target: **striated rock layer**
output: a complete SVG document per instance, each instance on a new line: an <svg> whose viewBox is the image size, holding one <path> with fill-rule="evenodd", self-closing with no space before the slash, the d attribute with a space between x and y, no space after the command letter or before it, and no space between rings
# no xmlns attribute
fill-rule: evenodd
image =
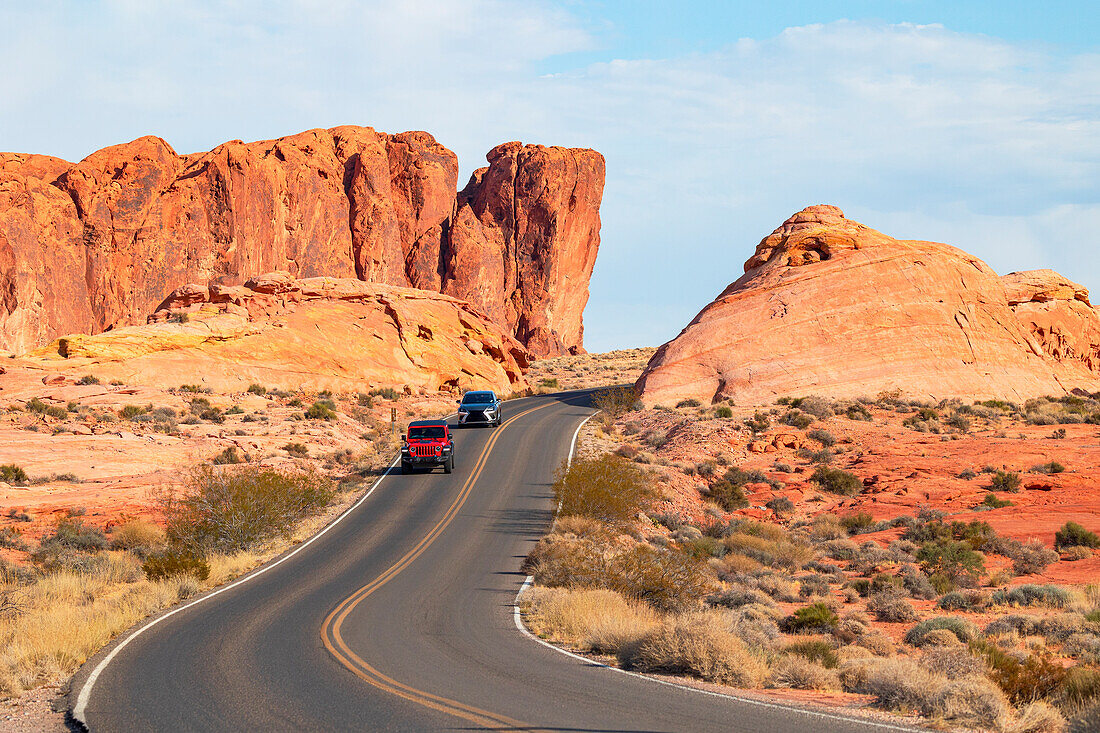
<svg viewBox="0 0 1100 733"><path fill-rule="evenodd" d="M463 302L442 294L345 278L296 278L283 271L255 278L240 286L190 284L176 290L145 325L123 327L96 335L71 335L29 353L26 357L46 370L84 368L106 379L120 379L134 385L166 387L195 383L216 389L241 391L253 383L295 389L300 387L348 391L380 386L401 386L432 391L490 387L506 395L527 386L522 373L532 359L526 348L500 327Z"/></svg>
<svg viewBox="0 0 1100 733"><path fill-rule="evenodd" d="M1100 321L1083 287L1047 269L998 277L983 261L947 244L897 240L848 219L834 206L811 206L793 216L760 243L745 265L745 274L696 316L679 336L658 350L636 384L645 403L674 403L683 398L761 404L779 396L818 393L848 398L896 389L915 396L1021 399L1038 395L1100 389Z"/></svg>
<svg viewBox="0 0 1100 733"><path fill-rule="evenodd" d="M478 171L460 197L457 193L457 156L424 131L388 135L363 127L345 126L252 143L231 141L205 153L179 156L165 141L152 136L100 150L76 164L44 156L0 153L0 348L22 351L68 333L94 333L141 322L175 289L187 283L236 285L265 272L282 269L302 278L329 276L444 292L467 300L502 324L540 356L583 351L581 316L599 243L599 208L604 178L604 161L596 151L506 143L489 152L489 167Z"/></svg>

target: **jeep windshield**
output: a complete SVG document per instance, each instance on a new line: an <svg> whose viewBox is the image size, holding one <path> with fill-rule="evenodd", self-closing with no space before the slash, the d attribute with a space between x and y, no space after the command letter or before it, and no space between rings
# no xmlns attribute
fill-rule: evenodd
<svg viewBox="0 0 1100 733"><path fill-rule="evenodd" d="M487 404L493 402L493 395L489 392L467 392L462 399L462 404Z"/></svg>
<svg viewBox="0 0 1100 733"><path fill-rule="evenodd" d="M445 428L441 426L425 426L421 427L411 427L407 436L411 439L441 439L445 438Z"/></svg>

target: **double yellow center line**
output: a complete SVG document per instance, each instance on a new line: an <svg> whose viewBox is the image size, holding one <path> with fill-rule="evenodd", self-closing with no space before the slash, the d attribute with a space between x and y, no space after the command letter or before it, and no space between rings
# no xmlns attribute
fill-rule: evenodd
<svg viewBox="0 0 1100 733"><path fill-rule="evenodd" d="M324 645L342 665L373 686L426 707L458 717L485 728L509 730L534 730L531 726L510 718L418 689L393 679L379 671L354 652L342 637L342 625L358 604L398 575L426 550L453 520L469 496L484 467L492 448L504 430L517 420L548 405L544 405L527 410L514 416L496 429L479 456L474 468L458 495L441 519L416 546L376 578L347 597L328 616L322 625L321 634Z"/></svg>

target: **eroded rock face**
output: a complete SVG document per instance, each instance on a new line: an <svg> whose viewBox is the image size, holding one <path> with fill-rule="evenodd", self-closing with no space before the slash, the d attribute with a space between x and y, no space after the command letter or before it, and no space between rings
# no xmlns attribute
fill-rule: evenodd
<svg viewBox="0 0 1100 733"><path fill-rule="evenodd" d="M761 242L745 265L745 273L699 314L676 339L659 348L637 384L646 404L672 403L688 397L710 401L731 399L740 404L769 402L779 396L818 393L838 397L854 397L897 388L913 396L1021 399L1042 394L1062 394L1075 388L1100 389L1100 321L1083 288L1050 271L1012 274L1001 279L982 261L946 244L897 240L849 219L835 206L812 206L794 215Z"/></svg>
<svg viewBox="0 0 1100 733"><path fill-rule="evenodd" d="M508 327L538 355L554 355L583 352L582 313L588 299L588 287L599 246L599 211L605 176L604 158L594 151L507 143L498 146L488 153L489 167L476 170L460 198L451 231L442 291L468 301Z"/></svg>
<svg viewBox="0 0 1100 733"><path fill-rule="evenodd" d="M457 157L426 132L384 134L367 127L345 126L252 143L231 141L205 153L179 155L164 141L153 136L98 151L76 165L44 156L0 154L0 348L21 351L67 333L93 333L140 322L177 288L187 283L238 285L261 273L282 269L297 278L332 276L474 296L475 307L490 312L541 356L582 348L581 313L598 244L598 210L603 186L603 158L592 151L507 144L490 153L493 190L466 189L470 199L505 202L514 215L504 236L471 236L469 226L455 237ZM482 228L484 208L462 213L463 220ZM492 161L509 156L514 160L512 177ZM506 261L509 277L496 275ZM490 216L483 221L490 230L497 224Z"/></svg>
<svg viewBox="0 0 1100 733"><path fill-rule="evenodd" d="M87 365L105 378L118 378L133 384L161 387L194 382L199 375L208 386L239 391L256 382L291 388L353 390L371 386L395 386L432 391L491 388L505 395L527 386L522 374L532 358L528 350L500 326L484 318L464 302L439 293L344 278L295 278L284 271L253 277L245 285L191 284L178 288L150 318L148 325L121 327L102 334L65 336L27 355L48 362L63 358Z"/></svg>

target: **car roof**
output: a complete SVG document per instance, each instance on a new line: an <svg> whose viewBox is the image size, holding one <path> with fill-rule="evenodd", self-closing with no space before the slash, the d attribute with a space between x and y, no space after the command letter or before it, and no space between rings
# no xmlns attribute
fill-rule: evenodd
<svg viewBox="0 0 1100 733"><path fill-rule="evenodd" d="M492 390L472 390L468 392L463 396L496 396Z"/></svg>
<svg viewBox="0 0 1100 733"><path fill-rule="evenodd" d="M410 422L408 426L409 428L418 427L447 427L447 423L443 420L422 420Z"/></svg>

